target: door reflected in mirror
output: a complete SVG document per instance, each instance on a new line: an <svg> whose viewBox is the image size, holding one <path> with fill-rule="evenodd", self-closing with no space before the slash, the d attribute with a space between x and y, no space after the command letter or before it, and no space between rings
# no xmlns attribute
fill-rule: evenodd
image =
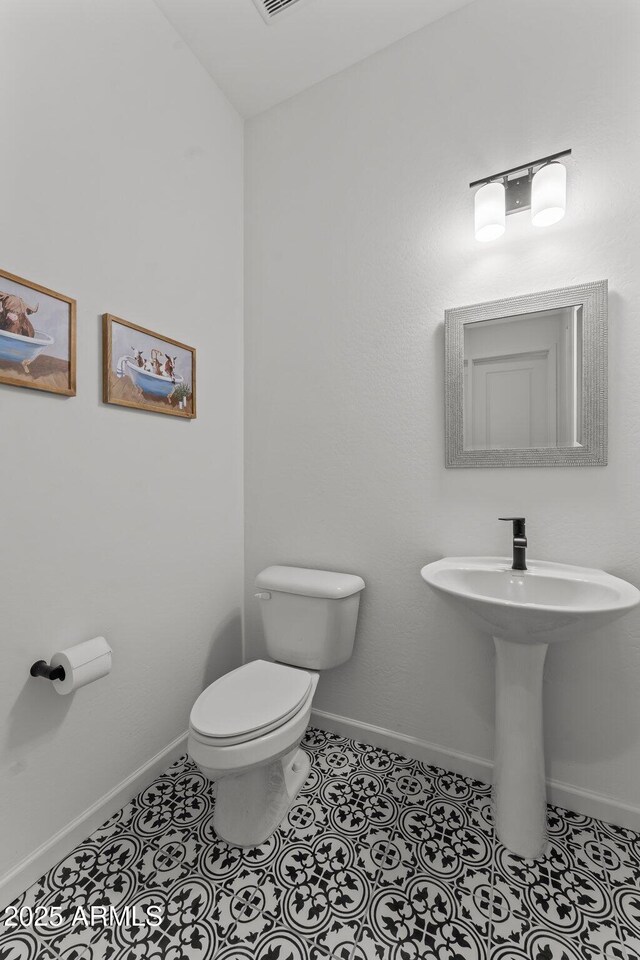
<svg viewBox="0 0 640 960"><path fill-rule="evenodd" d="M607 281L599 281L450 309L445 312L445 451L447 467L495 467L604 466L607 460Z"/></svg>
<svg viewBox="0 0 640 960"><path fill-rule="evenodd" d="M464 323L464 450L581 447L582 441L582 304L555 309Z"/></svg>

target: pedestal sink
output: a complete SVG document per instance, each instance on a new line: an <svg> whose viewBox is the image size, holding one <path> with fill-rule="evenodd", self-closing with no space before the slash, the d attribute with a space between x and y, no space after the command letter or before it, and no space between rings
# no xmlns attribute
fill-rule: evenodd
<svg viewBox="0 0 640 960"><path fill-rule="evenodd" d="M640 591L625 581L595 569L527 559L527 571L512 571L510 559L491 557L444 558L424 566L420 574L431 587L469 615L477 627L493 637L496 650L496 732L494 770L494 796L497 838L518 856L535 859L543 854L546 842L546 796L543 740L542 685L545 656L548 645L610 623L640 603Z"/></svg>

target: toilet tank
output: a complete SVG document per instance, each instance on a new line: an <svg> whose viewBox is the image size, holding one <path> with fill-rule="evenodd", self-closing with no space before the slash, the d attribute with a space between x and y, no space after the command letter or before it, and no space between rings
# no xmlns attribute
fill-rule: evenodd
<svg viewBox="0 0 640 960"><path fill-rule="evenodd" d="M361 592L366 584L359 576L313 569L285 566L269 566L257 576L255 583L260 604L267 649L272 658L281 663L317 670L332 668L344 663L352 654Z"/></svg>

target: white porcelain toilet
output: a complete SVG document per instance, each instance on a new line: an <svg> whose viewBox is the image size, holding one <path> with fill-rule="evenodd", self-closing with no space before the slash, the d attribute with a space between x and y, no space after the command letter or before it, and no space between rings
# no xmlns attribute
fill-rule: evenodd
<svg viewBox="0 0 640 960"><path fill-rule="evenodd" d="M191 711L187 752L205 775L218 782L213 825L219 837L234 845L255 846L268 838L283 819L309 773L310 761L299 745L309 721L312 702L319 677L316 671L336 667L349 659L352 653L361 592L366 584L359 576L286 566L270 566L256 577L267 649L274 661L254 660L220 678L202 692Z"/></svg>

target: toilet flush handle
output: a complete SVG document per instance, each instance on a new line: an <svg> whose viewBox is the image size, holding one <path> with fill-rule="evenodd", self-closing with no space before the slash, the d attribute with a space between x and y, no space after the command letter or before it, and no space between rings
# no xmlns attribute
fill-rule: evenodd
<svg viewBox="0 0 640 960"><path fill-rule="evenodd" d="M261 600L270 600L271 598L271 593L269 592L258 592L254 594L254 598Z"/></svg>

